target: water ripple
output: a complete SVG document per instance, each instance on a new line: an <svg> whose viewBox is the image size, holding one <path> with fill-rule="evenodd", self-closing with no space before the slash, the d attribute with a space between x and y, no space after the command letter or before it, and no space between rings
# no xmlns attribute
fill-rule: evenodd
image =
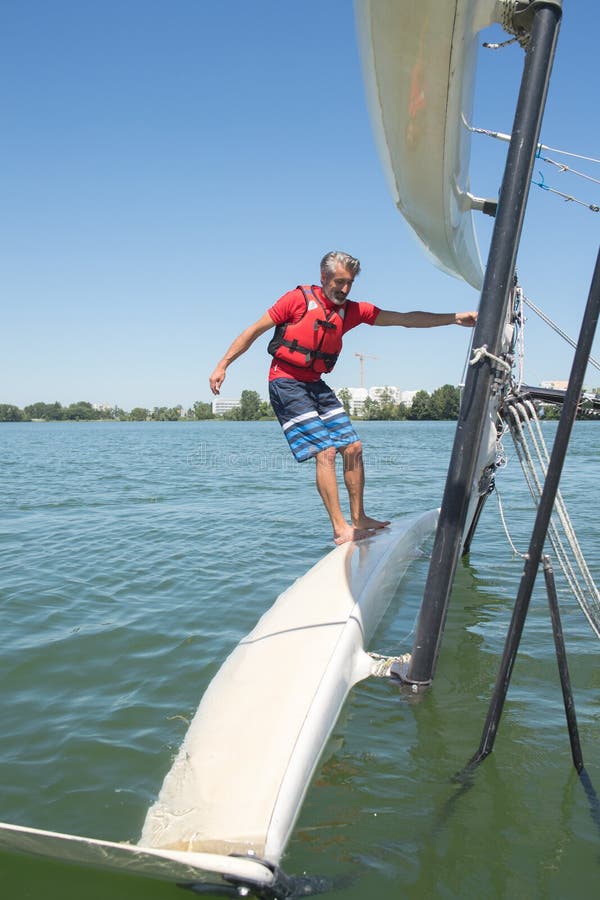
<svg viewBox="0 0 600 900"><path fill-rule="evenodd" d="M77 423L0 426L4 507L0 524L0 593L3 627L0 675L3 721L0 763L3 820L108 838L134 840L205 689L225 657L281 592L332 547L328 523L314 488L314 466L295 466L274 423ZM543 586L536 587L495 753L478 774L477 787L452 808L451 826L443 817L453 790L451 779L477 748L523 566L506 545L492 497L484 513L470 559L459 566L434 689L420 698L408 697L386 682L363 683L352 693L306 802L286 863L293 870L317 870L334 875L363 872L344 897L395 897L401 888L413 896L526 896L507 872L514 865L533 896L561 896L533 873L528 859L549 859L545 846L564 838L571 872L594 884L596 849L589 831L586 806L569 784L569 750ZM364 423L370 513L393 516L439 505L454 431L450 423ZM597 449L593 422L576 427L573 456L565 470L564 492L593 572L600 571L600 546L593 494ZM589 756L598 732L600 687L595 644L581 615L565 601L564 620L581 732ZM416 559L375 636L374 649L391 653L411 648L428 558ZM508 518L519 546L526 546L533 514L513 459L499 480ZM461 892L456 859L463 868L468 845L471 885ZM567 847L577 834L580 865Z"/></svg>

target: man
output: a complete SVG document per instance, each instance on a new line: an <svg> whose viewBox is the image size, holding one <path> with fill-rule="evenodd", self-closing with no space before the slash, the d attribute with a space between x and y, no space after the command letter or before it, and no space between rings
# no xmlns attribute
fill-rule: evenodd
<svg viewBox="0 0 600 900"><path fill-rule="evenodd" d="M341 403L320 376L332 369L342 348L342 337L346 332L360 324L425 328L455 324L473 328L477 318L477 312L447 313L385 311L370 303L348 300L353 282L360 270L360 262L345 252L333 251L325 255L321 262L321 286L301 286L285 294L256 322L236 337L208 380L213 394L219 394L228 366L249 348L259 336L275 326L275 332L268 348L273 357L269 374L270 400L296 460L301 462L314 457L316 462L316 484L332 524L334 542L338 544L364 539L390 523L367 517L363 506L364 476L361 442ZM344 480L350 503L351 524L347 522L340 505L335 464L337 451L342 455Z"/></svg>

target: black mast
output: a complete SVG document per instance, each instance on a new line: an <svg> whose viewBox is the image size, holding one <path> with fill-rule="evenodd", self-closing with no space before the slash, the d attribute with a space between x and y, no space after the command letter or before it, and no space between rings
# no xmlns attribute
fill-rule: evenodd
<svg viewBox="0 0 600 900"><path fill-rule="evenodd" d="M473 339L473 348L486 348L489 353L497 356L500 351L509 295L513 282L517 253L562 12L561 0L532 0L529 9L533 14L530 41L527 48L524 68L481 297L478 320ZM415 690L428 686L433 678L462 541L475 469L481 443L490 393L495 376L494 361L484 355L476 366L469 367L428 575L409 670L400 677Z"/></svg>

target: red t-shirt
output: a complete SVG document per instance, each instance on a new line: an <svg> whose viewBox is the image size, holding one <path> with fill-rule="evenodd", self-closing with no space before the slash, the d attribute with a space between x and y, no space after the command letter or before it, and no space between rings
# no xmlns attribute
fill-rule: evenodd
<svg viewBox="0 0 600 900"><path fill-rule="evenodd" d="M342 335L362 323L373 325L380 311L378 307L368 302L347 300L343 306L339 307L331 302L325 295L321 287L313 286L313 290L318 298L324 305L327 310L336 309L343 319ZM276 326L291 323L297 323L306 312L306 301L301 290L297 288L283 295L268 311L271 318ZM289 366L284 362L273 358L269 374L269 381L279 378L291 378L301 381L314 382L323 377L323 373L318 373L309 369L303 370L300 379L298 368Z"/></svg>

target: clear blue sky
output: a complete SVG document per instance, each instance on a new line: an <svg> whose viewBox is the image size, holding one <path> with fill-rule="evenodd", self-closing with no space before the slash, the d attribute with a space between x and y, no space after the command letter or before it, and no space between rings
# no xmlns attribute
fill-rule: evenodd
<svg viewBox="0 0 600 900"><path fill-rule="evenodd" d="M202 0L6 0L0 10L1 220L0 237L3 344L0 365L0 403L106 401L123 407L173 405L211 399L206 378L232 339L289 288L318 278L318 261L325 251L340 247L360 257L364 268L352 294L387 308L448 310L477 308L476 291L432 267L392 204L374 146L363 92L352 4L347 0L235 0L219 3ZM519 260L519 273L526 293L569 333L576 337L598 248L600 215L533 188ZM362 327L349 334L332 385L359 384L358 351L379 357L365 362L366 383L428 389L461 380L469 333L456 327L423 332ZM542 138L549 145L599 158L597 50L600 10L596 4L567 2ZM481 51L474 121L478 125L509 132L523 52L513 46L501 52ZM528 381L567 378L572 351L530 313L526 337ZM497 196L505 147L480 136L474 139L471 188L478 195ZM234 398L246 387L266 396L266 337L231 367L221 395ZM600 203L600 187L544 167L546 182L590 202ZM491 224L481 219L478 230L484 255ZM600 373L590 370L588 384L600 384ZM496 28L484 36L493 40L502 34Z"/></svg>

